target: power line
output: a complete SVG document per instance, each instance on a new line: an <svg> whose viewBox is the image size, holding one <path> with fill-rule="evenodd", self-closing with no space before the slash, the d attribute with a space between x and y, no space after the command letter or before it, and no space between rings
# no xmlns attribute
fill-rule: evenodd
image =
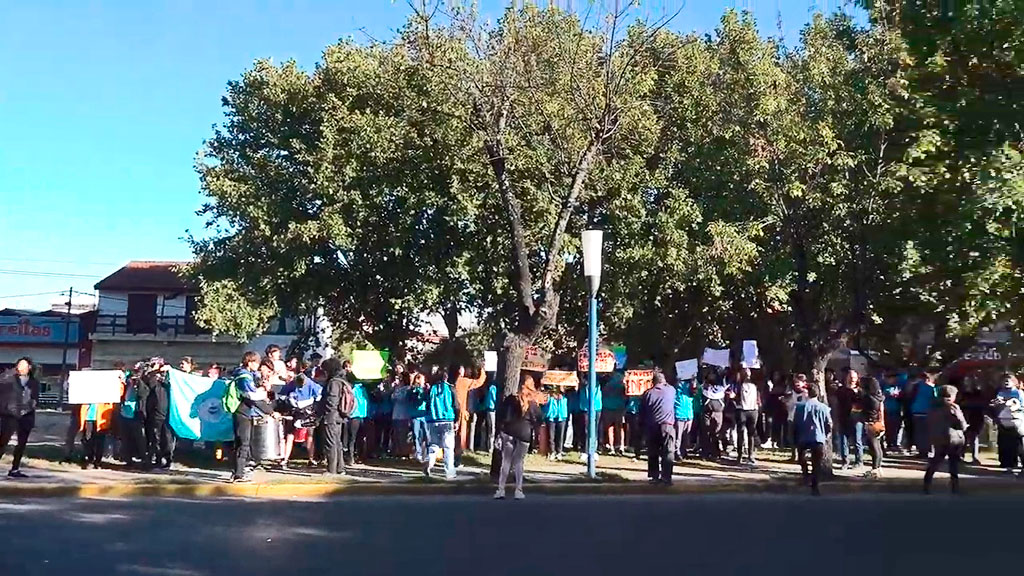
<svg viewBox="0 0 1024 576"><path fill-rule="evenodd" d="M31 297L49 295L62 295L65 293L62 291L54 291L52 292L45 292L25 294L5 295L0 296L0 299L7 299L27 297Z"/></svg>
<svg viewBox="0 0 1024 576"><path fill-rule="evenodd" d="M95 275L75 274L55 272L5 269L0 269L0 274L5 275L23 276L49 278L98 278L101 276Z"/></svg>
<svg viewBox="0 0 1024 576"><path fill-rule="evenodd" d="M35 263L58 264L64 264L90 266L121 266L123 263L74 260L39 259L23 258L0 258L0 262L12 262Z"/></svg>

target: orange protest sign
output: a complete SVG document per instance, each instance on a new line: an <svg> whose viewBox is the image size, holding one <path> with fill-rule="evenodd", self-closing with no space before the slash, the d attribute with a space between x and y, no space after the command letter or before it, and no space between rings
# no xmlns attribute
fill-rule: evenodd
<svg viewBox="0 0 1024 576"><path fill-rule="evenodd" d="M627 396L640 396L649 389L653 387L653 382L654 370L628 370L625 372L624 383Z"/></svg>
<svg viewBox="0 0 1024 576"><path fill-rule="evenodd" d="M599 348L597 351L597 359L595 365L595 371L599 373L606 373L613 372L616 366L616 360L614 352L608 349ZM588 349L584 348L580 350L578 357L578 370L582 372L589 372L590 368L589 363L589 354Z"/></svg>
<svg viewBox="0 0 1024 576"><path fill-rule="evenodd" d="M579 387L579 380L576 371L569 371L549 370L544 373L540 384L547 386Z"/></svg>
<svg viewBox="0 0 1024 576"><path fill-rule="evenodd" d="M534 346L530 346L525 349L523 363L521 369L529 371L543 371L547 370L548 364L548 355L538 347Z"/></svg>

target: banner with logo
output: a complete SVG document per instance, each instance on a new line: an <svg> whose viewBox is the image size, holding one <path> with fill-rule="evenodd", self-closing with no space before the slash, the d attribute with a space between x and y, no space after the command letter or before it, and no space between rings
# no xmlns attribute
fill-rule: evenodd
<svg viewBox="0 0 1024 576"><path fill-rule="evenodd" d="M230 381L223 379L213 379L186 373L172 368L168 373L170 400L170 407L168 421L176 435L181 438L203 441L230 441L234 439L233 420L232 415L223 409L223 399L227 385L232 385Z"/></svg>

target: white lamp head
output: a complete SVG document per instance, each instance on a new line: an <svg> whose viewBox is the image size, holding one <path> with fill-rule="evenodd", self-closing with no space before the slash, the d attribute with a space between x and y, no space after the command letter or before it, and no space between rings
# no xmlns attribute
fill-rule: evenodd
<svg viewBox="0 0 1024 576"><path fill-rule="evenodd" d="M602 257L603 230L584 230L581 237L582 241L584 272L584 276L589 280L591 295L596 295L600 282L602 265L601 261Z"/></svg>

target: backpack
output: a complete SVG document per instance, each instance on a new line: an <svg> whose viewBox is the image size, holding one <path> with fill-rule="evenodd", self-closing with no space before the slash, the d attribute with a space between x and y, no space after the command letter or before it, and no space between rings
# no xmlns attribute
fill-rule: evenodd
<svg viewBox="0 0 1024 576"><path fill-rule="evenodd" d="M232 414L236 413L242 403L235 378L225 382L225 388L222 400L223 408L227 413Z"/></svg>
<svg viewBox="0 0 1024 576"><path fill-rule="evenodd" d="M355 410L356 402L352 385L346 381L343 381L342 386L338 410L342 418L349 418Z"/></svg>

